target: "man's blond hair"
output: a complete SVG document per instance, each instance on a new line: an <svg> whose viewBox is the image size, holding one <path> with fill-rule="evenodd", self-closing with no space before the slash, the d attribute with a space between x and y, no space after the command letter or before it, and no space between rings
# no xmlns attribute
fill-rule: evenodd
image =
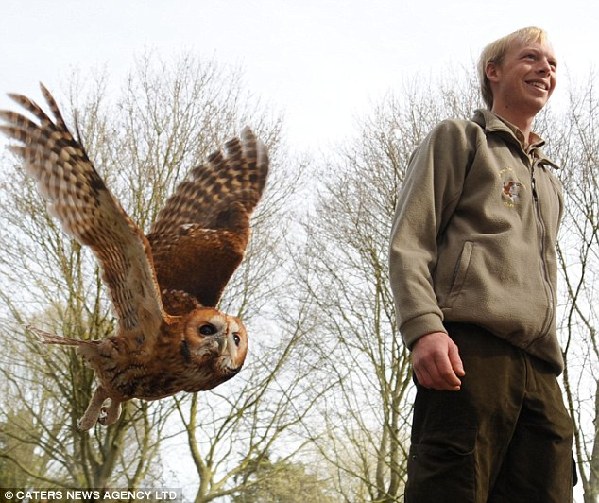
<svg viewBox="0 0 599 503"><path fill-rule="evenodd" d="M477 68L482 98L489 109L491 109L493 104L493 97L489 82L486 73L486 68L489 63L493 63L497 65L501 65L506 54L512 44L517 43L521 45L536 42L545 42L548 38L546 30L532 26L517 30L487 45L482 52L478 62Z"/></svg>

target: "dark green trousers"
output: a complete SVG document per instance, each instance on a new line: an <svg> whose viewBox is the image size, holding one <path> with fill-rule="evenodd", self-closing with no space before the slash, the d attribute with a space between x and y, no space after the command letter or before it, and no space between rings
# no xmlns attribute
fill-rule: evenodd
<svg viewBox="0 0 599 503"><path fill-rule="evenodd" d="M405 493L405 503L568 503L572 501L573 462L572 451L573 425L565 406L556 377L542 361L477 327L463 324L448 324L448 330L458 347L466 373L460 391L434 391L418 386L414 409L411 445L408 462L408 477Z"/></svg>

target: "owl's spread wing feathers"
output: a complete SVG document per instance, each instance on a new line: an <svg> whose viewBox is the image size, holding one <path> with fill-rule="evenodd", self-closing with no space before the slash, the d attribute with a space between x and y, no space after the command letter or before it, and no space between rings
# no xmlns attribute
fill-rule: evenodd
<svg viewBox="0 0 599 503"><path fill-rule="evenodd" d="M265 145L247 128L242 131L240 138L235 138L226 143L223 149L212 154L205 163L193 169L168 200L158 216L148 236L151 246L159 282L162 288L185 291L197 298L200 303L206 306L215 306L231 276L242 260L249 238L249 218L262 195L268 171L268 158Z"/></svg>
<svg viewBox="0 0 599 503"><path fill-rule="evenodd" d="M172 232L176 228L193 224L206 229L223 229L247 232L247 225L245 221L238 223L232 214L236 209L231 208L232 203L239 203L249 216L262 195L268 171L268 158L265 146L248 127L241 131L240 138L234 138L224 144L224 148L212 153L204 163L191 170L184 181L178 185L175 192L165 203L152 227L151 232L157 234Z"/></svg>
<svg viewBox="0 0 599 503"><path fill-rule="evenodd" d="M21 95L10 95L13 99L39 120L39 125L20 113L0 111L0 117L5 123L0 128L6 135L23 144L9 147L24 159L26 172L36 180L40 191L46 200L48 211L58 219L65 231L92 249L103 271L103 279L110 291L111 300L123 334L133 336L156 333L163 319L163 309L149 244L145 236L130 218L110 192L90 161L84 149L68 130L53 97L42 85L42 92L54 117L53 122L36 103Z"/></svg>

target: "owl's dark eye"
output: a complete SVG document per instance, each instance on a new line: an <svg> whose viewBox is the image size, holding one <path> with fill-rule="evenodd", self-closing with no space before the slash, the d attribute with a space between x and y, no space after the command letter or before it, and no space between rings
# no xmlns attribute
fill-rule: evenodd
<svg viewBox="0 0 599 503"><path fill-rule="evenodd" d="M206 324L200 325L198 328L198 333L203 336L209 336L214 335L217 331L214 325L210 324Z"/></svg>
<svg viewBox="0 0 599 503"><path fill-rule="evenodd" d="M241 340L239 335L237 334L233 334L233 339L236 346L239 346Z"/></svg>

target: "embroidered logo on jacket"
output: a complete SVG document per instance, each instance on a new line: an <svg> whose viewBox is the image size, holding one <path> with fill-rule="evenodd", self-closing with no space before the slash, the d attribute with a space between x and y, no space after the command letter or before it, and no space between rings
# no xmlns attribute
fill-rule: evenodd
<svg viewBox="0 0 599 503"><path fill-rule="evenodd" d="M525 189L525 185L518 180L514 174L512 168L507 167L498 172L502 182L502 199L505 205L509 207L513 207L520 202L522 193Z"/></svg>

